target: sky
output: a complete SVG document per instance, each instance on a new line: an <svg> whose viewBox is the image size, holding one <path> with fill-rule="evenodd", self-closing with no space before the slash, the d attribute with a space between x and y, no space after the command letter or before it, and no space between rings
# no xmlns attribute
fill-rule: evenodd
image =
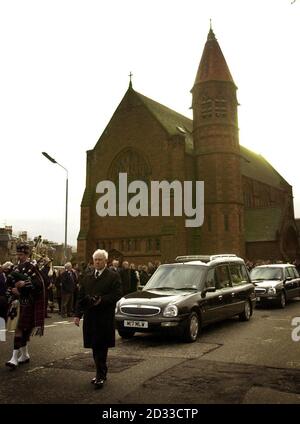
<svg viewBox="0 0 300 424"><path fill-rule="evenodd" d="M86 151L93 148L128 88L129 72L133 73L132 82L135 90L191 118L191 90L209 30L210 21L238 89L240 144L264 156L293 187L296 218L300 216L300 155L298 147L300 140L299 100L300 96L300 58L299 51L300 29L300 0L292 4L291 0L28 0L0 0L0 112L1 116L0 131L1 164L0 169L0 227L11 224L15 233L26 229L30 237L38 236L59 242L64 242L65 214L65 190L66 172L42 156L41 152L45 151L67 169L69 176L68 243L75 246L80 224L80 205L85 185Z"/></svg>

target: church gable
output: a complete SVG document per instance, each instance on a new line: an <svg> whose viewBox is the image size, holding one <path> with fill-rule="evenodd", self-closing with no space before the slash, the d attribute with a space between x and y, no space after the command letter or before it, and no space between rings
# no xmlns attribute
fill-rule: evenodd
<svg viewBox="0 0 300 424"><path fill-rule="evenodd" d="M154 178L156 180L173 180L177 178L185 179L185 139L192 136L188 132L191 128L189 119L139 94L129 87L107 126L100 137L93 150L89 151L87 155L87 183L81 206L91 206L93 211L96 197L95 187L99 181L108 180L117 182L119 173L127 173L128 181L140 180L149 181ZM176 130L176 123L180 128ZM158 115L161 109L162 114Z"/></svg>
<svg viewBox="0 0 300 424"><path fill-rule="evenodd" d="M149 109L145 103L135 91L130 86L114 113L107 126L103 132L94 148L96 151L108 138L111 144L111 138L119 138L120 145L123 144L121 139L132 137L133 143L137 138L142 138L146 135L142 131L142 127L151 127L154 131L159 132L160 138L165 139L169 136L168 131L161 124L157 117L149 111Z"/></svg>

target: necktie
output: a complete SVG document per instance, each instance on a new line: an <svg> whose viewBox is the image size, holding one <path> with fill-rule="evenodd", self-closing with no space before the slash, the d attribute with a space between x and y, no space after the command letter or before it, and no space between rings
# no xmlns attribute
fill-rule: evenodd
<svg viewBox="0 0 300 424"><path fill-rule="evenodd" d="M100 272L98 271L96 271L96 277L97 279L100 275Z"/></svg>

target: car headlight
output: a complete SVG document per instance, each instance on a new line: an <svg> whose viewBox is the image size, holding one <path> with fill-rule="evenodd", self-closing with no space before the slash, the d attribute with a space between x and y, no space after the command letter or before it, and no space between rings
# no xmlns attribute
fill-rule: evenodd
<svg viewBox="0 0 300 424"><path fill-rule="evenodd" d="M121 305L121 304L125 299L125 297L122 297L116 304L115 309L115 313L117 313Z"/></svg>
<svg viewBox="0 0 300 424"><path fill-rule="evenodd" d="M272 295L276 295L276 288L272 287L270 287L269 289L268 287L267 294Z"/></svg>
<svg viewBox="0 0 300 424"><path fill-rule="evenodd" d="M163 316L166 317L174 317L178 315L178 309L176 305L170 304L164 309Z"/></svg>

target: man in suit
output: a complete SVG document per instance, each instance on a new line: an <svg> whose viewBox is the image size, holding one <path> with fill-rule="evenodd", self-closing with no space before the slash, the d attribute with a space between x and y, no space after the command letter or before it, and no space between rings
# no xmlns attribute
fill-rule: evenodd
<svg viewBox="0 0 300 424"><path fill-rule="evenodd" d="M93 255L93 268L83 275L79 282L80 287L74 321L75 325L79 326L81 317L83 316L83 336L85 348L92 348L94 361L96 368L96 376L92 381L96 390L103 387L107 372L107 358L108 348L115 346L115 308L116 302L122 297L120 277L118 273L107 268L108 253L104 250L97 249Z"/></svg>

